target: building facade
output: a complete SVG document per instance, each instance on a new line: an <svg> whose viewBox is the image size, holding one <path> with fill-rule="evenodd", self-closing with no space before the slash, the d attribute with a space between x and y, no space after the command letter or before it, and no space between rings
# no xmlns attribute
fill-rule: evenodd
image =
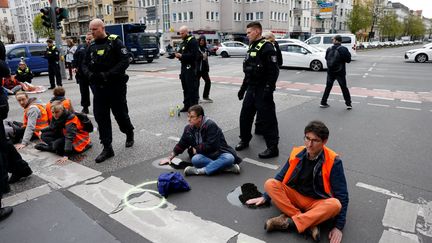
<svg viewBox="0 0 432 243"><path fill-rule="evenodd" d="M0 40L4 43L12 43L15 41L13 25L11 12L10 11L9 5L7 0L0 0Z"/></svg>

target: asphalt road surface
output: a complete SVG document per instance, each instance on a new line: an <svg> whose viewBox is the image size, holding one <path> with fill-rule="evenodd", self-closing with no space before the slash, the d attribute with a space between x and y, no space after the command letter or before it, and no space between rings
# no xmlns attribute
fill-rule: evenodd
<svg viewBox="0 0 432 243"><path fill-rule="evenodd" d="M357 59L347 66L347 78L353 101L353 110L346 110L340 90L335 84L326 110L318 107L325 85L326 71L316 72L304 69L285 68L280 71L275 97L280 135L280 157L266 160L258 159L258 153L266 149L262 136L254 136L250 148L238 153L243 159L240 175L222 174L209 177L185 177L193 189L188 192L170 195L165 202L157 194L147 190L157 190L155 183L160 173L176 170L156 165L158 160L169 154L187 122L186 114L176 117L169 117L169 109L183 104L178 61L162 57L150 64L133 64L129 67L128 102L131 118L135 128L135 145L131 148L124 148L125 136L120 130L112 117L115 157L101 164L95 164L94 159L101 151L97 130L91 136L94 146L79 161L60 165L54 163L56 156L35 150L30 146L21 152L35 172L31 177L12 186L12 192L4 196L4 205L15 205L14 215L0 223L0 242L246 242L312 242L312 239L291 233L266 233L263 228L266 219L280 214L275 207L252 209L242 206L237 198L239 186L248 182L256 184L261 192L265 180L274 176L287 160L292 146L303 144L303 129L308 122L315 119L322 120L330 129L329 147L339 153L342 159L348 183L350 199L346 225L343 232L343 242L432 242L432 131L431 127L432 103L431 63L406 63L403 58L404 51L416 47L401 47L358 52ZM203 103L206 114L217 122L224 132L229 144L234 147L239 140L239 115L241 103L236 96L243 77L242 58L210 57L210 76L213 81L210 96L215 103ZM63 85L76 110L80 110L78 85L72 80ZM22 120L22 109L11 96L9 120ZM34 84L48 86L48 75L43 75L34 79ZM324 225L321 234L322 242L328 242L328 226ZM48 91L34 96L46 102L52 94ZM125 194L135 194L131 198Z"/></svg>

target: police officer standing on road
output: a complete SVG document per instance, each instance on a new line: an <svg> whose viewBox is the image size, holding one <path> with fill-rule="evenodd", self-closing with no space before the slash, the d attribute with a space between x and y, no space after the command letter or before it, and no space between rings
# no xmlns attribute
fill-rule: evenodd
<svg viewBox="0 0 432 243"><path fill-rule="evenodd" d="M188 32L188 26L183 26L179 28L179 33L183 41L181 44L179 52L175 52L175 57L181 61L181 72L180 77L183 91L184 99L184 106L179 112L187 112L189 108L194 105L198 104L199 96L199 82L197 79L197 65L199 57L199 50L198 43L194 36L190 35Z"/></svg>
<svg viewBox="0 0 432 243"><path fill-rule="evenodd" d="M54 89L55 87L55 80L57 85L58 86L62 86L62 79L60 71L60 67L59 63L60 59L60 53L56 46L54 44L52 39L49 39L45 42L47 42L47 48L44 56L48 61L48 71L49 75L50 85L49 89Z"/></svg>
<svg viewBox="0 0 432 243"><path fill-rule="evenodd" d="M112 131L110 113L111 110L120 128L120 131L126 134L126 147L132 147L134 143L134 128L129 117L126 97L128 76L125 72L129 65L127 49L117 35L106 33L104 24L101 19L95 19L91 21L89 26L94 39L87 50L84 65L82 65L83 70L90 82L94 97L93 102L93 111L98 127L101 142L104 148L100 155L95 159L96 163L100 163L115 155L112 146Z"/></svg>
<svg viewBox="0 0 432 243"><path fill-rule="evenodd" d="M279 138L277 116L276 118L275 104L273 98L273 94L279 73L277 54L273 44L261 36L262 32L262 25L258 22L252 22L247 25L247 36L250 42L249 49L246 57L243 63L243 70L245 74L242 86L238 93L239 101L244 98L240 116L240 141L236 148L237 151L247 148L252 137L251 130L255 114L260 117L262 124L261 126L267 148L264 152L259 153L259 158L270 158L278 156L279 152L278 147Z"/></svg>
<svg viewBox="0 0 432 243"><path fill-rule="evenodd" d="M93 37L90 31L86 35L85 43L82 44L78 46L76 51L73 56L73 58L72 65L75 71L76 75L75 77L80 89L81 99L82 113L88 114L89 113L90 99L89 82L88 78L84 75L82 66L83 64L87 49L90 45L91 42L93 38Z"/></svg>

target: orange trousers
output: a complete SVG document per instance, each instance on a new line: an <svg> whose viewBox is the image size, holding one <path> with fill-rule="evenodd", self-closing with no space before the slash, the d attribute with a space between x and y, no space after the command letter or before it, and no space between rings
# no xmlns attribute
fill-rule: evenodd
<svg viewBox="0 0 432 243"><path fill-rule="evenodd" d="M296 226L299 233L301 233L308 229L336 216L341 211L341 204L338 199L334 198L322 199L316 199L304 196L295 190L287 186L280 181L273 179L268 179L264 185L265 190L271 198L274 205L286 215L292 218Z"/></svg>

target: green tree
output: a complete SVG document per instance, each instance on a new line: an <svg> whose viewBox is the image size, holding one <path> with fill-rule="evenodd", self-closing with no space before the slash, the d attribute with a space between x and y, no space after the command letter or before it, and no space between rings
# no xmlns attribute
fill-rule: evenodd
<svg viewBox="0 0 432 243"><path fill-rule="evenodd" d="M373 18L372 10L370 5L355 4L352 10L348 16L348 22L347 20L348 27L352 33L356 33L361 30L364 30L371 26Z"/></svg>
<svg viewBox="0 0 432 243"><path fill-rule="evenodd" d="M384 15L379 19L379 22L378 26L382 37L386 37L395 39L396 37L400 36L403 32L403 25L402 23L398 21L397 16L394 12L390 14Z"/></svg>
<svg viewBox="0 0 432 243"><path fill-rule="evenodd" d="M39 15L36 15L33 21L33 29L37 37L37 39L42 38L50 38L54 39L54 32L52 28L48 28L44 26L43 25L42 14L37 14Z"/></svg>
<svg viewBox="0 0 432 243"><path fill-rule="evenodd" d="M424 35L426 31L425 27L420 17L411 15L409 17L405 19L404 24L404 34L412 37L410 38L413 39L422 38Z"/></svg>

